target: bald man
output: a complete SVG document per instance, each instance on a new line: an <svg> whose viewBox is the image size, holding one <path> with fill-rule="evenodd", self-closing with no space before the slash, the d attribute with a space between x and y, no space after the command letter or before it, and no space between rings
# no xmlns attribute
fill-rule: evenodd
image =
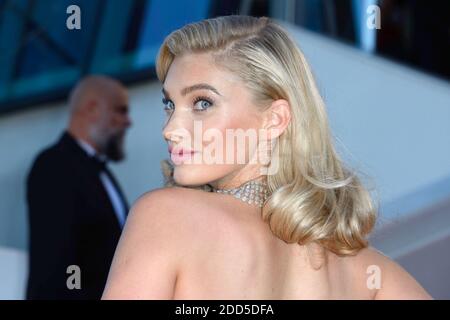
<svg viewBox="0 0 450 320"><path fill-rule="evenodd" d="M116 180L106 165L107 160L119 161L124 158L124 139L126 131L130 126L127 90L116 80L103 76L90 76L81 80L72 91L69 98L70 115L68 126L56 144L41 152L36 158L29 173L27 181L27 198L29 221L29 274L27 290L27 299L99 299L103 291L109 269L128 211L128 205L124 195Z"/></svg>

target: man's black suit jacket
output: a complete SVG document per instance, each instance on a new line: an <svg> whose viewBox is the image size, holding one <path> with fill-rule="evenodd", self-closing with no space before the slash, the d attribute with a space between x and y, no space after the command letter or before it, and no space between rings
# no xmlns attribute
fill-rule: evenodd
<svg viewBox="0 0 450 320"><path fill-rule="evenodd" d="M112 260L121 232L121 228L108 195L99 177L100 172L97 165L68 132L64 132L59 141L54 145L40 153L35 160L27 178L27 196L29 227L29 274L26 299L99 299L102 294ZM76 284L76 274L80 274L81 289L69 289L67 283ZM73 265L79 267L80 273L67 268Z"/></svg>

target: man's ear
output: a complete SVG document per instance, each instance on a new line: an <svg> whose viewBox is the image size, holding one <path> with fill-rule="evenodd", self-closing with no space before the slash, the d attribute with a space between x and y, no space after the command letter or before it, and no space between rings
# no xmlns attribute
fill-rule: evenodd
<svg viewBox="0 0 450 320"><path fill-rule="evenodd" d="M285 131L291 120L291 110L290 105L287 100L283 99L279 99L272 102L271 106L264 111L264 129L266 129L268 136L269 141L278 137Z"/></svg>
<svg viewBox="0 0 450 320"><path fill-rule="evenodd" d="M91 119L98 119L100 115L100 108L99 101L96 99L90 99L86 101L86 108L85 108L87 116Z"/></svg>

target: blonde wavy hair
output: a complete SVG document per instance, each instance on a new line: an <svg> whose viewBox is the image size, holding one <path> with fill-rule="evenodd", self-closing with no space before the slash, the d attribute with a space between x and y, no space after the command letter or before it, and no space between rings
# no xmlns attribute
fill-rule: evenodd
<svg viewBox="0 0 450 320"><path fill-rule="evenodd" d="M291 122L278 139L273 153L278 155L279 168L275 174L266 176L271 195L263 207L262 216L275 235L287 243L316 244L323 252L327 249L340 256L353 255L368 245L367 235L373 230L377 215L377 210L368 191L363 185L354 170L350 171L343 163L334 148L327 118L326 109L309 66L303 54L288 34L280 25L270 18L232 15L209 19L186 25L167 36L162 45L157 57L156 68L158 78L163 83L171 64L176 56L186 53L209 52L217 64L238 76L252 93L256 105L266 106L276 99L284 99L289 102L291 110ZM173 169L168 161L162 161L162 167L166 186L176 185L172 178ZM203 190L209 186L201 186Z"/></svg>

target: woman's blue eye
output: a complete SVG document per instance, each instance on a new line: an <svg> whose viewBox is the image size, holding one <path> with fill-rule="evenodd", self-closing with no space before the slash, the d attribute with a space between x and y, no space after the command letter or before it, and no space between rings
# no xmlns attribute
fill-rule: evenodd
<svg viewBox="0 0 450 320"><path fill-rule="evenodd" d="M193 110L196 111L205 111L214 104L211 102L208 98L204 97L197 97L193 102L194 106ZM162 102L164 106L164 110L167 112L172 112L176 109L174 103L170 100L166 98L162 98Z"/></svg>
<svg viewBox="0 0 450 320"><path fill-rule="evenodd" d="M164 106L164 110L167 111L173 111L174 109L174 105L173 105L172 101L169 100L165 98L162 98L162 102Z"/></svg>
<svg viewBox="0 0 450 320"><path fill-rule="evenodd" d="M194 100L194 106L198 106L199 107L194 107L194 110L197 111L204 111L211 107L213 103L208 99L204 97L199 97Z"/></svg>

